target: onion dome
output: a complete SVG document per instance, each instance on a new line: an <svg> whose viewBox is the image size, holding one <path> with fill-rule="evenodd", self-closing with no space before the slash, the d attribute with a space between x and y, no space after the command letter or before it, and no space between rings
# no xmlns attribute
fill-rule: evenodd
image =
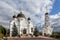
<svg viewBox="0 0 60 40"><path fill-rule="evenodd" d="M31 20L29 17L28 20Z"/></svg>
<svg viewBox="0 0 60 40"><path fill-rule="evenodd" d="M48 15L48 13L45 13L45 15Z"/></svg>
<svg viewBox="0 0 60 40"><path fill-rule="evenodd" d="M13 18L16 18L16 15L13 15Z"/></svg>
<svg viewBox="0 0 60 40"><path fill-rule="evenodd" d="M18 17L20 17L25 18L24 13L23 15L21 11L17 16Z"/></svg>

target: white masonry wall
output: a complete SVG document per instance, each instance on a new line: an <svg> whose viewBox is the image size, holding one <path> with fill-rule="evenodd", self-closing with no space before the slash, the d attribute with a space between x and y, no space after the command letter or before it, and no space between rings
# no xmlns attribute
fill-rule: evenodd
<svg viewBox="0 0 60 40"><path fill-rule="evenodd" d="M12 34L13 28L12 30L14 23L15 22L18 32L18 34L23 34L23 30L26 29L27 30L26 33L29 34L33 34L32 30L31 29L32 27L34 32L34 26L31 20L29 22L31 23L29 24L27 19L25 18L14 18L10 23L10 36L12 36ZM29 25L29 26L28 27L28 25Z"/></svg>

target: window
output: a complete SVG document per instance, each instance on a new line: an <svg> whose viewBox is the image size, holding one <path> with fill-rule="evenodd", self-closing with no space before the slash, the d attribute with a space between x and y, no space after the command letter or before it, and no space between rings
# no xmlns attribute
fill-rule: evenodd
<svg viewBox="0 0 60 40"><path fill-rule="evenodd" d="M23 20L22 18L21 20Z"/></svg>
<svg viewBox="0 0 60 40"><path fill-rule="evenodd" d="M31 32L33 32L33 28L31 28Z"/></svg>
<svg viewBox="0 0 60 40"><path fill-rule="evenodd" d="M28 22L29 24L31 23L29 22Z"/></svg>
<svg viewBox="0 0 60 40"><path fill-rule="evenodd" d="M24 29L23 32L23 34L26 34L26 29Z"/></svg>

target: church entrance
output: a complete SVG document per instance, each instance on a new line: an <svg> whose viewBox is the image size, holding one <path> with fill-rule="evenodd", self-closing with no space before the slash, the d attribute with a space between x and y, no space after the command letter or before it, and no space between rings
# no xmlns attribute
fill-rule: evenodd
<svg viewBox="0 0 60 40"><path fill-rule="evenodd" d="M26 31L28 30L24 29L23 32L23 34L26 34Z"/></svg>

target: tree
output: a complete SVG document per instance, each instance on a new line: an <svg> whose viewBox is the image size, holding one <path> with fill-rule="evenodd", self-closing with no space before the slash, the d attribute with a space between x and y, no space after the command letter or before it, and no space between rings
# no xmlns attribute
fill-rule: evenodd
<svg viewBox="0 0 60 40"><path fill-rule="evenodd" d="M53 34L49 36L55 38L60 38L60 32L53 32Z"/></svg>
<svg viewBox="0 0 60 40"><path fill-rule="evenodd" d="M13 28L12 35L13 36L17 36L18 35L18 31L16 26L14 22Z"/></svg>
<svg viewBox="0 0 60 40"><path fill-rule="evenodd" d="M38 32L37 27L36 29L35 27L34 34L36 37L39 35L39 30Z"/></svg>
<svg viewBox="0 0 60 40"><path fill-rule="evenodd" d="M2 38L4 36L1 32L0 34L0 38Z"/></svg>
<svg viewBox="0 0 60 40"><path fill-rule="evenodd" d="M6 33L6 30L1 24L0 27L0 33L2 33L5 37Z"/></svg>
<svg viewBox="0 0 60 40"><path fill-rule="evenodd" d="M7 31L6 32L6 36L9 36L10 34L10 29L6 29Z"/></svg>

